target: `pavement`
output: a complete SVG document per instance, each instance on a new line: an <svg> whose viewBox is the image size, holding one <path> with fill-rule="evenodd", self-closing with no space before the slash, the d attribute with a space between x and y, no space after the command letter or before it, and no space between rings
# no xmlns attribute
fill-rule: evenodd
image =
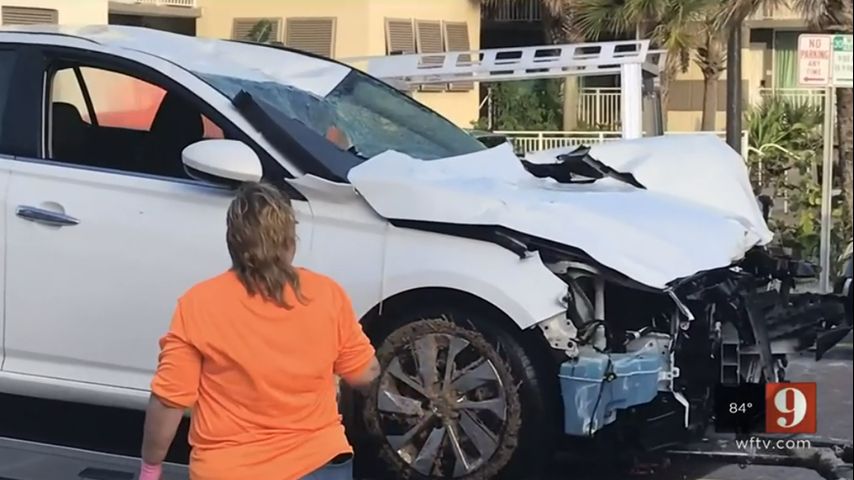
<svg viewBox="0 0 854 480"><path fill-rule="evenodd" d="M0 436L62 445L123 455L137 456L140 448L143 413L124 410L0 395ZM854 420L852 400L854 385L852 362L854 352L850 339L833 350L820 362L815 362L807 353L792 360L788 376L793 381L815 381L818 387L818 434L850 440L854 437ZM632 479L655 480L819 480L819 476L811 471L791 468L750 466L742 469L738 466L693 462L688 464L671 466L668 470L651 475L628 477ZM581 468L577 465L562 465L557 461L551 472L544 480L624 480L626 475L608 478L595 468ZM169 455L169 461L182 463L187 461L188 449L185 441L176 441ZM176 438L186 438L186 423Z"/></svg>

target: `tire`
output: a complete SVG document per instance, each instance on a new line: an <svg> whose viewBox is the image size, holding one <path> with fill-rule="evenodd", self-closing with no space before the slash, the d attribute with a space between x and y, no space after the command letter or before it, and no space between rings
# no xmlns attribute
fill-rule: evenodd
<svg viewBox="0 0 854 480"><path fill-rule="evenodd" d="M562 423L562 415L555 414L554 394L556 390L543 381L531 358L514 337L503 331L485 316L456 310L447 310L397 319L390 333L380 342L377 354L383 372L364 400L364 428L377 452L385 478L397 478L419 480L439 478L466 480L502 478L539 478L538 470L550 461L557 429ZM453 353L454 361L449 373L446 361ZM557 384L556 374L551 380Z"/></svg>

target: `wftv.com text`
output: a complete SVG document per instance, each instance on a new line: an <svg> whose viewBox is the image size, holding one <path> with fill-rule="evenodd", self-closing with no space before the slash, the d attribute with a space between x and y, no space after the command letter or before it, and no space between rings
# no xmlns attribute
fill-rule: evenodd
<svg viewBox="0 0 854 480"><path fill-rule="evenodd" d="M751 437L748 439L735 440L736 447L740 449L778 450L790 450L807 449L811 448L811 441L807 439L769 439L763 438Z"/></svg>

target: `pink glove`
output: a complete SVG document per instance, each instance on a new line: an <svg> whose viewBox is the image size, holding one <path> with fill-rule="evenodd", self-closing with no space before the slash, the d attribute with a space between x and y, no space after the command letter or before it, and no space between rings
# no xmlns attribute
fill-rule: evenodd
<svg viewBox="0 0 854 480"><path fill-rule="evenodd" d="M139 480L160 480L162 472L162 465L150 465L143 461L142 464L139 476Z"/></svg>

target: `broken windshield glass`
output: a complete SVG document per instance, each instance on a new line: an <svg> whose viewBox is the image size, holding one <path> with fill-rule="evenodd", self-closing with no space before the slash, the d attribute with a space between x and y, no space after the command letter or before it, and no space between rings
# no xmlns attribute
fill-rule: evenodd
<svg viewBox="0 0 854 480"><path fill-rule="evenodd" d="M281 115L300 122L314 132L364 160L389 150L393 150L424 160L431 160L469 154L486 148L483 144L443 117L390 87L359 72L354 70L326 95L321 97L289 85L272 81L260 81L230 76L199 74L204 80L233 99L241 92L246 92L266 107L277 111L268 113L274 119Z"/></svg>

